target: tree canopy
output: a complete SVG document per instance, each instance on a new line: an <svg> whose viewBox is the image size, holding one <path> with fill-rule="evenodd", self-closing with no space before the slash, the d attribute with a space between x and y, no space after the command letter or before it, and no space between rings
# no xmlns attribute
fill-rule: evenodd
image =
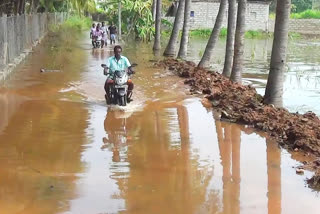
<svg viewBox="0 0 320 214"><path fill-rule="evenodd" d="M40 12L71 12L76 13L81 15L82 14L91 13L96 11L96 5L95 0L3 0L0 4L0 14L6 14L10 15L15 14L31 13Z"/></svg>

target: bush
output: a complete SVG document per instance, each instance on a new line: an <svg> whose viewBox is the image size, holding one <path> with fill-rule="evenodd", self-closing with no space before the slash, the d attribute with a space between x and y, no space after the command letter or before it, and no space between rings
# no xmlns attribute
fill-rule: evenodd
<svg viewBox="0 0 320 214"><path fill-rule="evenodd" d="M62 28L70 28L75 29L80 31L83 30L89 29L91 25L92 21L90 18L86 17L72 16L62 24Z"/></svg>
<svg viewBox="0 0 320 214"><path fill-rule="evenodd" d="M293 19L320 19L320 10L306 10L306 11L299 13L292 13L290 17Z"/></svg>

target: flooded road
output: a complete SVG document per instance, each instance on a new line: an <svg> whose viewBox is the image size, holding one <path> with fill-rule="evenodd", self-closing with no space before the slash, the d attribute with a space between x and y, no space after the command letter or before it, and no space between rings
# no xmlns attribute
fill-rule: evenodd
<svg viewBox="0 0 320 214"><path fill-rule="evenodd" d="M311 110L320 116L320 40L310 39L290 39L289 41L287 59L287 72L285 73L284 84L284 90L283 99L284 107L288 109L292 112L304 113ZM245 52L244 50L245 67L243 77L244 84L251 84L256 88L258 93L264 95L269 69L271 52L272 50L272 38L267 39L245 39ZM225 39L221 38L216 45L211 66L212 66L214 70L222 71L224 62L225 45ZM208 40L199 38L191 40L191 48L189 48L189 58L187 59L197 62L199 62Z"/></svg>
<svg viewBox="0 0 320 214"><path fill-rule="evenodd" d="M118 213L202 213L245 214L249 213L290 214L301 213L316 214L320 208L318 193L305 186L305 179L311 176L311 172L306 171L304 175L296 175L294 168L307 158L296 153L292 154L278 148L277 144L248 128L215 120L215 113L204 107L199 98L190 97L180 78L151 67L150 60L154 59L149 46L145 44L124 44L124 54L133 62L138 63L137 73L134 77L135 89L134 100L126 109L109 108L105 105L103 88L104 78L100 65L112 52L112 48L92 51L89 42L85 39L70 47L59 41L50 41L39 47L34 53L10 78L0 89L0 202L1 214L21 213L26 214L66 213L83 214ZM40 68L58 69L63 72L39 73Z"/></svg>

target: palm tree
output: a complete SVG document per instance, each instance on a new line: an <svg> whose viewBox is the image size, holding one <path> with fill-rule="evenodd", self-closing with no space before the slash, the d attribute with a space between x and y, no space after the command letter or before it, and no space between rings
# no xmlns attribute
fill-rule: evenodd
<svg viewBox="0 0 320 214"><path fill-rule="evenodd" d="M183 29L182 36L180 44L179 52L178 53L178 58L185 58L187 54L187 50L189 35L189 30L190 14L191 0L185 0L185 4L184 19Z"/></svg>
<svg viewBox="0 0 320 214"><path fill-rule="evenodd" d="M274 104L275 106L282 107L283 85L283 79L284 71L286 60L287 47L288 39L288 30L289 20L291 5L291 0L280 0L282 1L277 1L276 16L273 45L271 57L270 68L267 84L265 92L264 103L269 104Z"/></svg>
<svg viewBox="0 0 320 214"><path fill-rule="evenodd" d="M151 7L152 11L151 9L152 13L152 20L155 21L156 19L156 0L153 0L152 3L152 9Z"/></svg>
<svg viewBox="0 0 320 214"><path fill-rule="evenodd" d="M214 27L209 40L205 49L205 51L198 66L199 67L209 67L210 62L217 39L218 40L222 24L226 9L227 1L228 0L221 0L220 2L219 11L217 15Z"/></svg>
<svg viewBox="0 0 320 214"><path fill-rule="evenodd" d="M164 53L164 56L174 56L175 54L177 41L179 34L180 29L183 16L184 9L185 5L185 0L179 0L179 4L176 16L175 17L174 24L170 38L167 46Z"/></svg>
<svg viewBox="0 0 320 214"><path fill-rule="evenodd" d="M161 0L157 0L156 7L156 14L155 31L155 37L153 49L155 51L159 51L161 47L160 41L161 39L161 16L162 2Z"/></svg>
<svg viewBox="0 0 320 214"><path fill-rule="evenodd" d="M236 28L235 39L234 51L233 66L231 75L230 79L234 82L238 82L241 83L242 79L242 74L244 58L244 45L245 25L245 20L246 8L247 0L239 0L238 3L237 26L236 24Z"/></svg>
<svg viewBox="0 0 320 214"><path fill-rule="evenodd" d="M236 19L236 15L237 11L236 4L236 0L229 0L228 17L228 23L227 36L226 49L224 65L223 72L222 74L227 77L229 77L231 73L233 60L234 52L234 41L235 37Z"/></svg>

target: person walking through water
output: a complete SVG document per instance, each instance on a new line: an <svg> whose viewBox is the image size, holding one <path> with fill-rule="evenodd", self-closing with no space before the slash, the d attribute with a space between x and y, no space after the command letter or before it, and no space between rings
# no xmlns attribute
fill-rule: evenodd
<svg viewBox="0 0 320 214"><path fill-rule="evenodd" d="M113 44L111 43L115 44L116 37L117 31L116 25L115 27L112 21L111 24L108 29L109 29L110 37L110 44Z"/></svg>
<svg viewBox="0 0 320 214"><path fill-rule="evenodd" d="M90 31L90 39L92 39L92 46L95 47L94 38L94 32L96 29L96 25L97 24L93 23Z"/></svg>
<svg viewBox="0 0 320 214"><path fill-rule="evenodd" d="M101 42L101 47L102 49L105 45L107 48L107 41L108 29L106 25L105 26L105 22L102 22L101 30L103 31L103 34Z"/></svg>

